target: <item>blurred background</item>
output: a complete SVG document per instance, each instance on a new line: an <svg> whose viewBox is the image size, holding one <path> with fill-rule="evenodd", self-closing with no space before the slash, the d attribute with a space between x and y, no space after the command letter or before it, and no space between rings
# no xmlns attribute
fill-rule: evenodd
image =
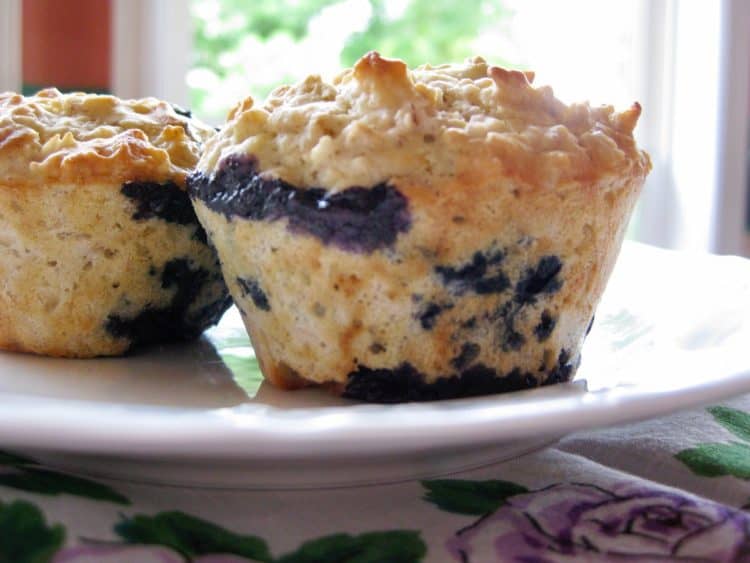
<svg viewBox="0 0 750 563"><path fill-rule="evenodd" d="M467 0L247 0L0 0L0 89L33 93L43 87L113 93L123 97L155 96L192 110L193 115L219 126L232 104L249 95L261 100L272 88L316 73L328 78L369 50L406 60L410 65L456 61L478 54L494 64L536 71L536 84L552 84L557 96L567 102L584 100L624 108L637 99L645 109L637 130L638 141L651 155L654 167L629 230L630 238L665 247L694 251L750 255L750 2L741 0Z"/></svg>

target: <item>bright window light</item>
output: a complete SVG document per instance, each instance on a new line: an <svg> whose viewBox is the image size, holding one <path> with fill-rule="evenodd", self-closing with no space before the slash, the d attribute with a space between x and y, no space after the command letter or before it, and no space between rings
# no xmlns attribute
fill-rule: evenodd
<svg viewBox="0 0 750 563"><path fill-rule="evenodd" d="M634 101L633 34L638 4L631 0L550 2L546 0L468 0L459 12L450 0L306 0L270 2L247 2L211 0L191 0L195 51L194 63L187 77L192 106L196 114L213 122L220 121L232 104L248 95L261 99L277 85L292 82L314 73L328 78L369 50L378 50L385 56L402 58L411 64L453 62L476 54L496 64L537 71L537 84L551 84L560 98L567 102L587 100L626 107Z"/></svg>

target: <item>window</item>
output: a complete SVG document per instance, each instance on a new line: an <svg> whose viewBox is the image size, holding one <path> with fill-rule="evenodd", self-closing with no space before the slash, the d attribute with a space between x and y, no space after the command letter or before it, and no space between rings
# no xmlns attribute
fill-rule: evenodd
<svg viewBox="0 0 750 563"><path fill-rule="evenodd" d="M187 77L192 109L205 120L220 121L232 104L248 95L260 100L275 86L299 80L311 72L332 77L342 66L350 66L365 52L375 49L385 56L402 58L411 65L454 61L478 54L495 64L536 70L539 83L554 84L557 95L566 101L589 100L627 106L636 99L635 39L639 4L630 0L551 2L547 0L464 0L460 11L453 0L291 0L247 3L240 0L191 0L190 9L193 28L193 63ZM571 13L586 14L586 17L570 18Z"/></svg>
<svg viewBox="0 0 750 563"><path fill-rule="evenodd" d="M21 77L21 37L19 32L21 17L21 11L20 0L4 0L0 5L0 91L20 91Z"/></svg>

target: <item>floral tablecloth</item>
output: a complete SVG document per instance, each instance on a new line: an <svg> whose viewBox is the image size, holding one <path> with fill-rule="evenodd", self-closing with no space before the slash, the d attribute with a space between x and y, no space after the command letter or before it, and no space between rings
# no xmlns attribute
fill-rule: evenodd
<svg viewBox="0 0 750 563"><path fill-rule="evenodd" d="M482 469L430 480L368 487L288 491L253 491L192 489L97 480L63 474L39 465L15 451L0 455L0 562L173 562L192 561L222 563L249 561L296 563L456 562L655 561L750 561L750 408L750 395L725 403L623 427L573 435L546 450Z"/></svg>

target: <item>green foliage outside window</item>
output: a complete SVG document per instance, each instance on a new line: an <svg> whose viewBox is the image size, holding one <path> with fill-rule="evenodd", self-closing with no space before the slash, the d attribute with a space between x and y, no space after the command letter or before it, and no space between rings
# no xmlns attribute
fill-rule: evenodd
<svg viewBox="0 0 750 563"><path fill-rule="evenodd" d="M400 17L389 20L384 0L370 0L372 14L367 30L354 34L342 50L342 63L349 67L364 53L370 50L379 50L384 55L404 59L411 67L426 63L436 64L460 61L475 54L471 45L484 25L498 24L506 14L499 2L491 0L464 0L459 3L454 0L411 0Z"/></svg>
<svg viewBox="0 0 750 563"><path fill-rule="evenodd" d="M263 55L267 48L275 49L276 55L300 49L308 56L320 46L311 33L312 22L328 17L342 41L334 48L335 66L351 66L362 54L375 49L385 56L403 59L411 66L427 63L436 64L459 61L479 53L495 63L508 64L496 52L475 52L477 38L483 34L500 32L510 13L499 0L464 0L460 3L450 0L191 0L194 30L193 80L189 79L193 109L198 115L216 117L225 111L233 93L237 99L249 94L260 99L279 84L293 82L312 72L305 64L281 64ZM335 19L334 9L344 9L352 17ZM320 57L332 55L330 48Z"/></svg>

